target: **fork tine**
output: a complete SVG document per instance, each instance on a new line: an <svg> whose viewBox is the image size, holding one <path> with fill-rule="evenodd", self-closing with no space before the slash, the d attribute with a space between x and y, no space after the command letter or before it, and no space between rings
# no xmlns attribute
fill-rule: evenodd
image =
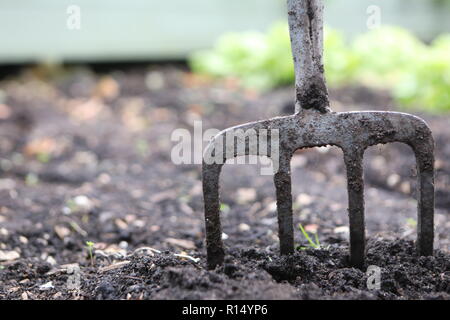
<svg viewBox="0 0 450 320"><path fill-rule="evenodd" d="M291 183L290 160L290 156L286 153L280 155L279 168L278 172L274 176L274 180L276 191L277 205L278 217L279 231L280 251L281 255L286 255L294 253L293 219L292 202Z"/></svg>
<svg viewBox="0 0 450 320"><path fill-rule="evenodd" d="M434 154L434 142L431 133L426 129L424 139L417 139L416 143L413 147L416 156L418 180L417 186L418 190L418 213L417 236L417 250L419 255L427 256L433 254L434 230Z"/></svg>
<svg viewBox="0 0 450 320"><path fill-rule="evenodd" d="M202 170L203 198L204 198L205 218L206 243L207 251L207 262L208 268L212 269L219 265L223 264L224 260L225 252L222 239L222 230L220 218L220 206L219 183L221 170L226 160L241 156L255 155L268 156L268 150L260 150L258 135L258 129L266 129L268 121L260 122L249 123L245 125L230 128L221 132L215 137L210 142L206 149L203 157ZM236 143L234 138L238 131L245 131L253 133L249 136L242 136L239 142L245 142L245 148L239 148L243 145ZM227 144L227 137L228 133L233 138L228 146Z"/></svg>
<svg viewBox="0 0 450 320"><path fill-rule="evenodd" d="M344 159L347 173L349 217L350 241L350 262L352 266L362 268L364 264L365 248L364 196L363 163L363 156L364 150L362 149L353 148L353 150L344 150Z"/></svg>
<svg viewBox="0 0 450 320"><path fill-rule="evenodd" d="M203 164L202 172L203 178L203 189L205 212L206 243L207 249L207 262L208 268L212 269L223 263L225 254L222 239L222 230L220 218L219 181L222 164Z"/></svg>

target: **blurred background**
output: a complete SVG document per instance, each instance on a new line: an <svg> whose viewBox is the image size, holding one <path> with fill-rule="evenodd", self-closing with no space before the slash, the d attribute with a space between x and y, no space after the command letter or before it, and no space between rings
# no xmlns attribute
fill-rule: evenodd
<svg viewBox="0 0 450 320"><path fill-rule="evenodd" d="M48 61L65 61L69 60L87 61L183 59L193 50L211 47L218 37L226 32L255 30L266 31L273 22L286 20L286 6L284 0L249 0L245 1L231 0L192 0L188 2L183 0L159 1L132 0L128 1L112 0L81 0L75 1L59 0L26 1L1 0L1 25L0 36L3 42L0 57L2 63L11 62L19 63L39 60ZM441 33L450 31L449 8L446 0L328 0L326 4L326 24L341 31L349 38L367 31L368 7L379 6L383 24L394 24L404 27L421 39L429 42ZM65 27L69 15L66 10L72 5L79 6L81 13L81 29L75 31Z"/></svg>
<svg viewBox="0 0 450 320"><path fill-rule="evenodd" d="M121 1L101 0L95 1L81 0L74 3L70 1L43 0L38 2L2 0L0 16L2 47L0 51L0 65L16 65L26 63L39 63L47 65L90 63L187 61L194 72L217 77L233 77L239 79L246 87L265 90L293 83L293 77L288 35L286 27L286 5L284 0L248 0L244 2L236 0L148 1L141 0ZM450 110L450 62L448 56L450 45L450 1L444 0L361 0L326 0L326 22L327 28L325 44L327 74L330 85L335 87L354 82L372 87L389 89L399 105L442 111Z"/></svg>

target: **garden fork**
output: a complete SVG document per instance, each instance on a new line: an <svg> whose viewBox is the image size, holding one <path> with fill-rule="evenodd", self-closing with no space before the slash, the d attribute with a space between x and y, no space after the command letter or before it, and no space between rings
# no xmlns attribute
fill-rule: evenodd
<svg viewBox="0 0 450 320"><path fill-rule="evenodd" d="M277 162L277 169L274 175L277 203L280 249L281 256L294 253L294 246L290 162L294 152L299 149L332 145L342 148L347 175L350 234L350 265L360 268L364 267L365 245L363 158L365 149L372 145L400 142L407 144L413 149L416 158L418 178L418 203L417 250L420 255L433 255L434 221L434 143L431 131L425 122L419 118L409 114L394 112L332 112L329 106L328 92L325 82L323 62L323 7L322 0L288 0L288 10L290 35L295 68L296 86L296 110L294 115L249 123L224 130L214 137L205 150L202 169L205 212L207 256L208 267L212 268L223 263L225 254L222 239L222 232L220 219L219 178L222 166L229 159L239 156L257 155L271 157L272 162ZM267 134L269 142L265 144L260 141L261 132ZM237 143L230 144L227 136L238 136ZM273 156L273 148L278 148L277 159ZM245 147L238 147L240 141Z"/></svg>

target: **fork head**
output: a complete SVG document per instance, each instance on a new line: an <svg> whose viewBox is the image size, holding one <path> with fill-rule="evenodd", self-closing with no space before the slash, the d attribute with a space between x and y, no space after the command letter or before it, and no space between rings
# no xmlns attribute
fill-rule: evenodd
<svg viewBox="0 0 450 320"><path fill-rule="evenodd" d="M276 190L279 230L280 254L290 254L294 252L294 246L290 162L295 151L299 149L332 145L342 149L347 173L349 220L350 224L350 264L360 268L364 265L365 245L363 161L364 151L370 146L395 142L401 142L410 146L415 153L418 172L418 234L417 245L418 253L422 255L431 255L433 251L434 181L434 144L431 131L423 120L409 114L394 112L353 112L320 114L314 111L305 111L292 116L275 118L234 127L221 132L213 139L205 150L203 162L203 184L208 260L208 266L213 267L223 262L224 251L220 218L219 181L221 169L226 160L239 156L268 156L275 164L274 181ZM263 146L260 137L260 132L276 132L267 143L269 147ZM238 142L227 146L227 141ZM238 135L242 139L229 139Z"/></svg>

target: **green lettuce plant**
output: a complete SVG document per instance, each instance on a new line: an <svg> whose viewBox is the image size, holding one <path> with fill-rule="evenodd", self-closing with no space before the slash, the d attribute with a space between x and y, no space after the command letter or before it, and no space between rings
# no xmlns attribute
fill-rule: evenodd
<svg viewBox="0 0 450 320"><path fill-rule="evenodd" d="M430 45L426 45L405 29L392 26L384 26L356 37L350 44L341 33L331 28L325 28L324 39L324 59L327 82L332 87L354 84L391 90L394 98L402 106L410 108L424 108L430 111L450 111L450 34L442 35ZM260 32L230 33L221 37L213 49L193 53L189 60L193 72L205 74L215 77L232 77L240 80L243 86L261 90L267 90L277 87L294 83L294 73L288 28L286 23L276 23L266 33Z"/></svg>
<svg viewBox="0 0 450 320"><path fill-rule="evenodd" d="M423 58L427 55L427 47L412 34L406 30L399 27L389 26L384 26L361 35L356 38L351 45L351 50L358 60L358 66L355 75L358 82L371 87L386 88L390 88L395 85L404 80L405 76L415 71L416 65L421 63Z"/></svg>
<svg viewBox="0 0 450 320"><path fill-rule="evenodd" d="M393 93L395 97L402 105L415 108L427 107L428 111L437 112L450 111L450 34L446 34L436 39L428 49L428 53L420 59L420 63L414 64L412 71L405 74L404 81L397 84L394 88Z"/></svg>

